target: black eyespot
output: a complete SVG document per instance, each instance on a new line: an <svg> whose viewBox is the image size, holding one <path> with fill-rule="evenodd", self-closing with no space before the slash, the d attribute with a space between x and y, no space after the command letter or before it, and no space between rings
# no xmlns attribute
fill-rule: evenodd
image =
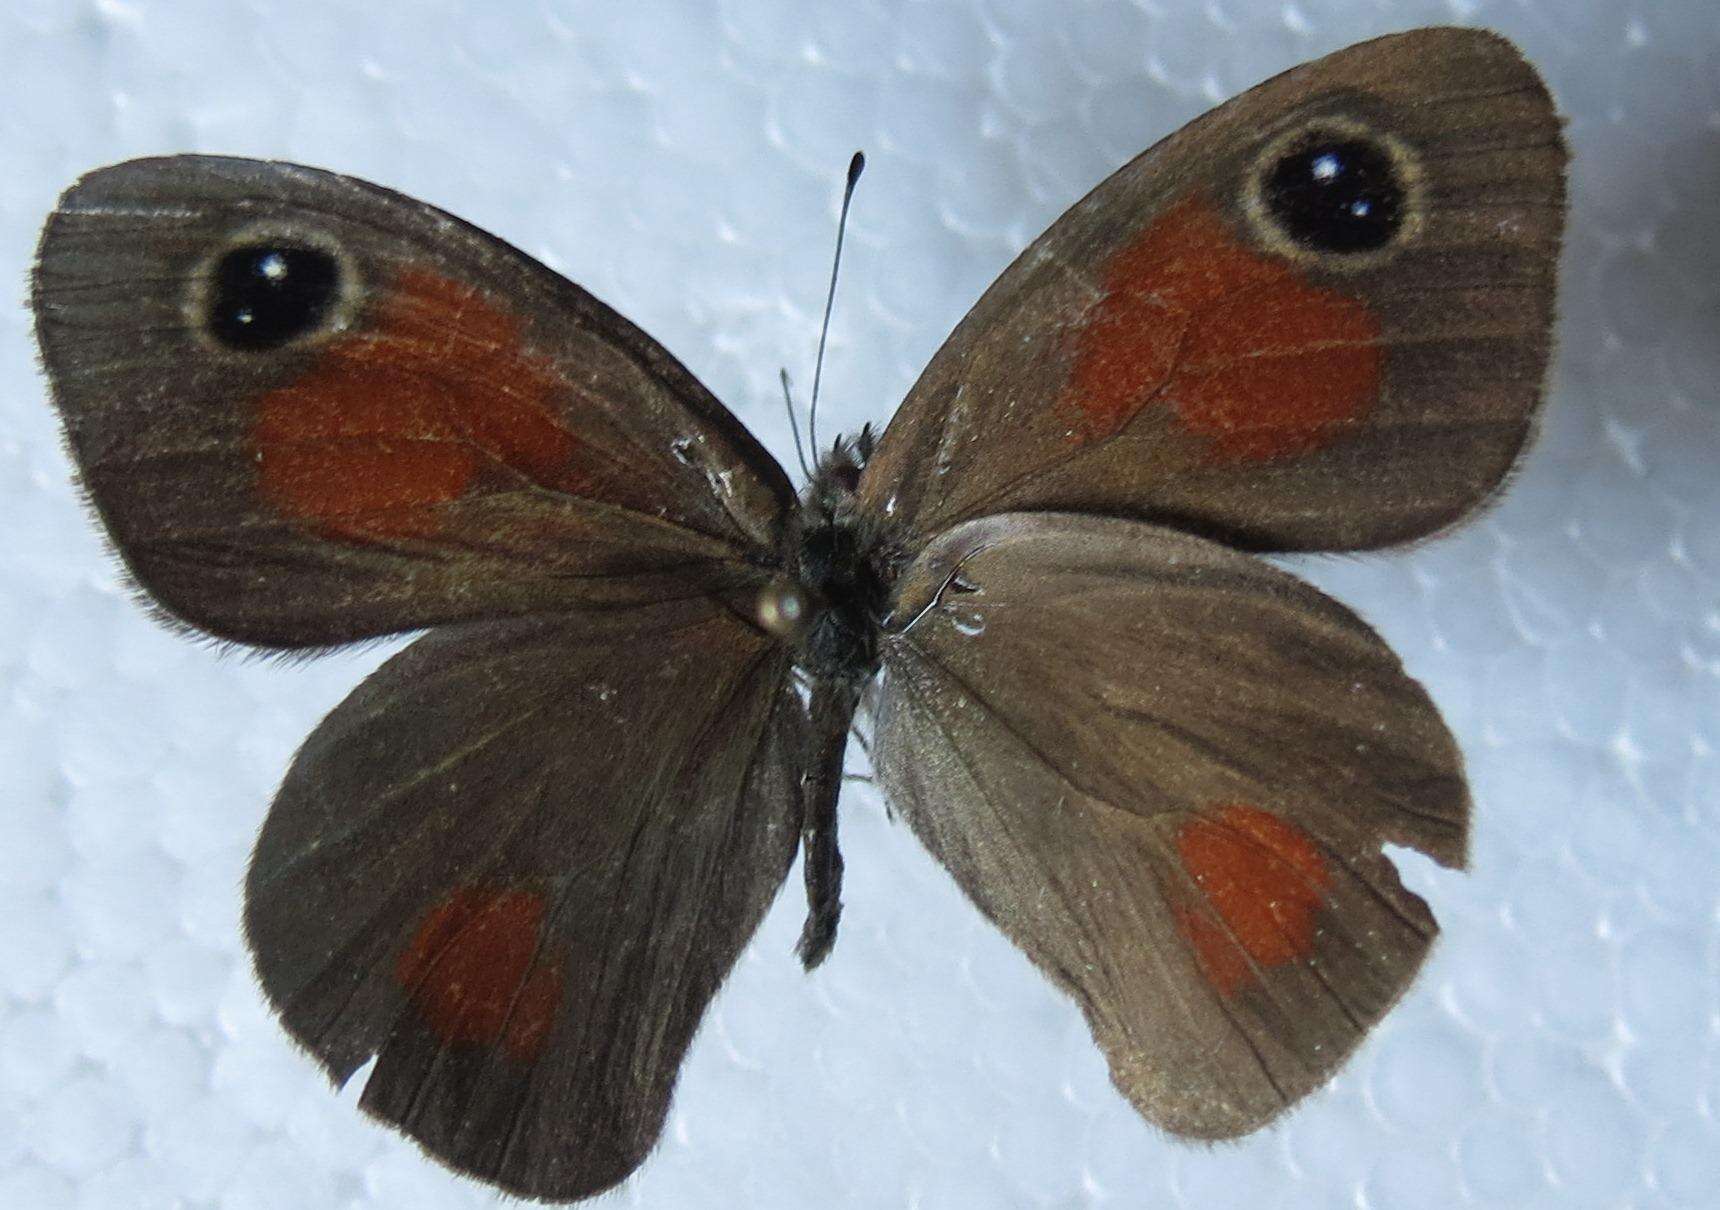
<svg viewBox="0 0 1720 1210"><path fill-rule="evenodd" d="M1292 242L1317 252L1354 253L1373 251L1387 245L1399 231L1405 219L1406 190L1397 164L1386 149L1362 137L1316 131L1308 134L1278 159L1264 179L1264 199L1271 214Z"/></svg>
<svg viewBox="0 0 1720 1210"><path fill-rule="evenodd" d="M207 318L208 329L215 339L230 347L250 351L274 349L317 329L329 312L338 294L340 269L335 257L322 249L270 240L236 247L224 254L214 267Z"/></svg>

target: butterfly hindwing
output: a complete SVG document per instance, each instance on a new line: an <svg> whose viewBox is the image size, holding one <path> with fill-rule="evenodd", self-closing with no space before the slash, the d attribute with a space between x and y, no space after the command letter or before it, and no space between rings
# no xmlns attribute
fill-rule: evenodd
<svg viewBox="0 0 1720 1210"><path fill-rule="evenodd" d="M678 1067L704 1009L784 881L799 833L803 717L782 651L710 603L682 602L598 614L463 624L440 628L382 666L318 727L295 760L261 833L246 886L246 929L263 989L287 1028L339 1083L376 1055L361 1103L445 1163L525 1196L569 1201L618 1182L642 1160L660 1133Z"/></svg>
<svg viewBox="0 0 1720 1210"><path fill-rule="evenodd" d="M314 647L452 620L681 596L754 581L747 556L774 550L792 492L783 473L744 428L674 359L624 318L521 252L427 205L349 178L283 163L181 155L122 164L90 174L66 193L45 229L33 287L42 352L83 482L135 578L170 615L225 639L281 648Z"/></svg>
<svg viewBox="0 0 1720 1210"><path fill-rule="evenodd" d="M1361 44L1284 73L1204 115L1118 171L1059 219L1000 276L935 356L885 432L859 489L865 506L923 542L963 519L1009 511L1051 509L1127 516L1175 526L1253 550L1366 548L1429 533L1458 519L1497 487L1529 432L1547 355L1563 203L1564 151L1552 103L1538 76L1507 41L1483 31L1430 28Z"/></svg>
<svg viewBox="0 0 1720 1210"><path fill-rule="evenodd" d="M1081 1005L1120 1090L1151 1120L1179 1134L1212 1139L1258 1128L1329 1076L1414 977L1437 928L1423 902L1401 886L1382 844L1408 845L1450 866L1463 863L1469 804L1458 753L1432 702L1380 639L1343 606L1256 558L1189 535L1126 520L1028 513L973 521L943 536L909 568L899 586L899 625L886 637L876 762L889 800L980 909Z"/></svg>

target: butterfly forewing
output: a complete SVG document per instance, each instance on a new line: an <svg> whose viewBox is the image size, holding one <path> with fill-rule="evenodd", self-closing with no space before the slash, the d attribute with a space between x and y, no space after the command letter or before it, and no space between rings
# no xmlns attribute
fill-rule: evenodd
<svg viewBox="0 0 1720 1210"><path fill-rule="evenodd" d="M1325 1079L1413 979L1436 929L1423 902L1402 887L1381 845L1409 845L1448 865L1463 862L1469 804L1458 752L1427 695L1374 633L1341 605L1257 559L1189 535L1120 519L1037 514L993 517L959 527L932 545L902 578L901 627L885 639L877 766L892 803L978 906L1083 1008L1120 1089L1150 1119L1180 1134L1219 1138L1254 1130Z"/></svg>
<svg viewBox="0 0 1720 1210"><path fill-rule="evenodd" d="M173 616L223 638L275 647L317 646L459 619L681 597L757 581L747 558L774 551L792 492L781 470L721 405L654 341L586 293L510 246L415 200L347 178L293 165L184 155L122 164L90 174L64 195L44 234L33 287L39 339L80 475L136 579Z"/></svg>
<svg viewBox="0 0 1720 1210"><path fill-rule="evenodd" d="M782 883L798 840L801 713L783 653L722 610L700 602L558 618L477 623L439 629L384 665L318 727L295 760L261 834L247 883L246 927L263 987L287 1028L339 1082L377 1055L361 1104L455 1167L527 1196L569 1200L616 1183L643 1159L659 1134L682 1056L706 1006Z"/></svg>
<svg viewBox="0 0 1720 1210"><path fill-rule="evenodd" d="M1283 74L1213 110L1125 166L1059 219L990 288L933 359L887 430L859 488L865 505L922 542L965 518L1032 508L1095 512L1167 523L1251 549L1367 548L1428 533L1454 521L1497 487L1528 433L1546 359L1563 204L1564 151L1551 101L1536 73L1505 40L1481 31L1435 29L1366 42Z"/></svg>

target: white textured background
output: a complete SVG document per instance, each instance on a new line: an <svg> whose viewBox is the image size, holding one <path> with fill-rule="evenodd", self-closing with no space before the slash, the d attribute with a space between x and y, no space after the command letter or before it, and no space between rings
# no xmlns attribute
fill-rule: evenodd
<svg viewBox="0 0 1720 1210"><path fill-rule="evenodd" d="M1720 149L1720 17L1712 0L1365 2L916 0L912 2L458 3L8 0L0 14L0 279L19 300L38 226L60 188L89 168L140 154L199 149L295 159L371 178L448 207L551 261L653 332L786 457L776 366L808 382L839 176L854 147L869 152L826 379L829 430L884 420L938 342L1010 256L1101 175L1212 103L1283 67L1380 32L1450 21L1492 25L1518 40L1558 93L1575 154L1560 342L1545 430L1505 503L1471 531L1405 555L1318 562L1312 573L1376 623L1436 693L1469 756L1478 798L1472 874L1410 868L1447 930L1427 974L1331 1088L1273 1129L1235 1145L1189 1150L1153 1133L1114 1095L1080 1021L863 791L845 800L848 916L834 958L809 980L789 953L802 909L794 882L724 992L690 1058L664 1145L610 1203L656 1207L1720 1206ZM21 305L0 307L0 1207L445 1207L493 1200L363 1118L290 1048L259 1002L239 939L239 887L250 840L295 744L382 653L287 668L218 656L156 630L127 598L71 488Z"/></svg>

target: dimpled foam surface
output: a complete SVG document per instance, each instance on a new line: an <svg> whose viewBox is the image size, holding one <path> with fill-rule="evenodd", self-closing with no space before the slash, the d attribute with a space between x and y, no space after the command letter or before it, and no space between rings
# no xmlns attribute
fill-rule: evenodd
<svg viewBox="0 0 1720 1210"><path fill-rule="evenodd" d="M1540 66L1568 117L1574 164L1558 351L1544 430L1506 498L1478 524L1414 551L1301 565L1379 627L1436 695L1468 756L1477 798L1471 873L1403 862L1445 929L1425 975L1333 1083L1273 1128L1235 1144L1191 1149L1154 1132L1114 1092L1076 1009L984 922L864 785L843 800L847 917L834 957L808 978L790 954L803 911L796 874L704 1023L659 1150L606 1204L660 1207L1695 1207L1720 1205L1720 525L1720 11L1708 0L1630 4L1541 0L1033 3L1027 0L352 3L201 0L12 0L0 9L0 275L20 301L36 234L58 191L87 169L137 155L194 150L294 159L370 178L447 207L546 259L653 332L788 461L777 366L809 383L841 172L856 146L868 152L825 375L824 433L884 421L945 334L1015 252L1102 175L1216 101L1297 62L1389 30L1456 21L1502 29ZM496 1200L365 1118L288 1043L259 997L239 935L240 888L250 842L296 744L386 651L284 666L224 655L165 633L136 608L72 486L21 301L0 314L0 1207L467 1208Z"/></svg>

